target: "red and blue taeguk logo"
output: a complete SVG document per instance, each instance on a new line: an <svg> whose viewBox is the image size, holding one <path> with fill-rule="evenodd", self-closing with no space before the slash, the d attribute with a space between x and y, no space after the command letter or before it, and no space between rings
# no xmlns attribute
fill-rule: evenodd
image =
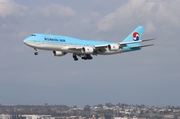
<svg viewBox="0 0 180 119"><path fill-rule="evenodd" d="M132 37L134 41L138 41L140 36L138 32L134 32Z"/></svg>

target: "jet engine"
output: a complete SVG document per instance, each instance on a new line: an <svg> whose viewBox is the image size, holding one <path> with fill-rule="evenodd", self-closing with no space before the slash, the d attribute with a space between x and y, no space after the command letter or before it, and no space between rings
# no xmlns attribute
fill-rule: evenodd
<svg viewBox="0 0 180 119"><path fill-rule="evenodd" d="M110 51L115 51L119 50L120 45L118 44L110 44L109 43L108 48Z"/></svg>
<svg viewBox="0 0 180 119"><path fill-rule="evenodd" d="M67 53L60 51L53 51L53 55L56 56L62 56L67 54Z"/></svg>
<svg viewBox="0 0 180 119"><path fill-rule="evenodd" d="M94 51L93 47L83 47L81 50L82 53L87 54L92 54Z"/></svg>

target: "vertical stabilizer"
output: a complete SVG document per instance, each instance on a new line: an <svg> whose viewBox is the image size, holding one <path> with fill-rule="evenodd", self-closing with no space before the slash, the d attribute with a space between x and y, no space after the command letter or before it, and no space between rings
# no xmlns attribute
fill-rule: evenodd
<svg viewBox="0 0 180 119"><path fill-rule="evenodd" d="M138 26L131 34L126 37L123 41L124 42L137 41L141 39L144 31L144 26Z"/></svg>
<svg viewBox="0 0 180 119"><path fill-rule="evenodd" d="M136 29L123 40L122 43L124 42L128 42L137 41L141 39L144 31L144 26L138 26ZM128 44L128 46L140 46L140 44L138 43L134 43L132 44Z"/></svg>

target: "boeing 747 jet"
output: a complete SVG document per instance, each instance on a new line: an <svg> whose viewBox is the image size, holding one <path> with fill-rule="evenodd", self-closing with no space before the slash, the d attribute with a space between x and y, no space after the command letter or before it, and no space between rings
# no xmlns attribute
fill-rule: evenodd
<svg viewBox="0 0 180 119"><path fill-rule="evenodd" d="M150 44L142 45L139 43L146 41L154 40L154 38L150 39L141 40L144 29L144 26L138 26L136 29L121 42L108 42L92 40L87 40L79 39L67 36L54 35L46 34L33 34L29 37L25 39L24 40L23 42L28 46L34 48L35 52L34 55L38 55L38 49L45 50L50 50L54 56L63 56L67 54L68 53L72 53L72 56L75 61L79 60L78 59L78 57L80 57L84 60L89 60L93 59L92 55L109 55L127 52L141 50L143 46L144 47L151 46L154 44Z"/></svg>

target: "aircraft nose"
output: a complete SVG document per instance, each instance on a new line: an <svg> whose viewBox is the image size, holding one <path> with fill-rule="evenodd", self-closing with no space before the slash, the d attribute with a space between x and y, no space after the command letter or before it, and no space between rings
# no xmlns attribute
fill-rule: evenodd
<svg viewBox="0 0 180 119"><path fill-rule="evenodd" d="M25 39L24 38L23 43L27 45L27 39Z"/></svg>
<svg viewBox="0 0 180 119"><path fill-rule="evenodd" d="M26 37L23 41L23 42L25 45L29 45L31 40L30 40L29 36L27 39Z"/></svg>
<svg viewBox="0 0 180 119"><path fill-rule="evenodd" d="M31 47L34 47L34 44L31 36L26 38L23 40L23 42L24 44Z"/></svg>

